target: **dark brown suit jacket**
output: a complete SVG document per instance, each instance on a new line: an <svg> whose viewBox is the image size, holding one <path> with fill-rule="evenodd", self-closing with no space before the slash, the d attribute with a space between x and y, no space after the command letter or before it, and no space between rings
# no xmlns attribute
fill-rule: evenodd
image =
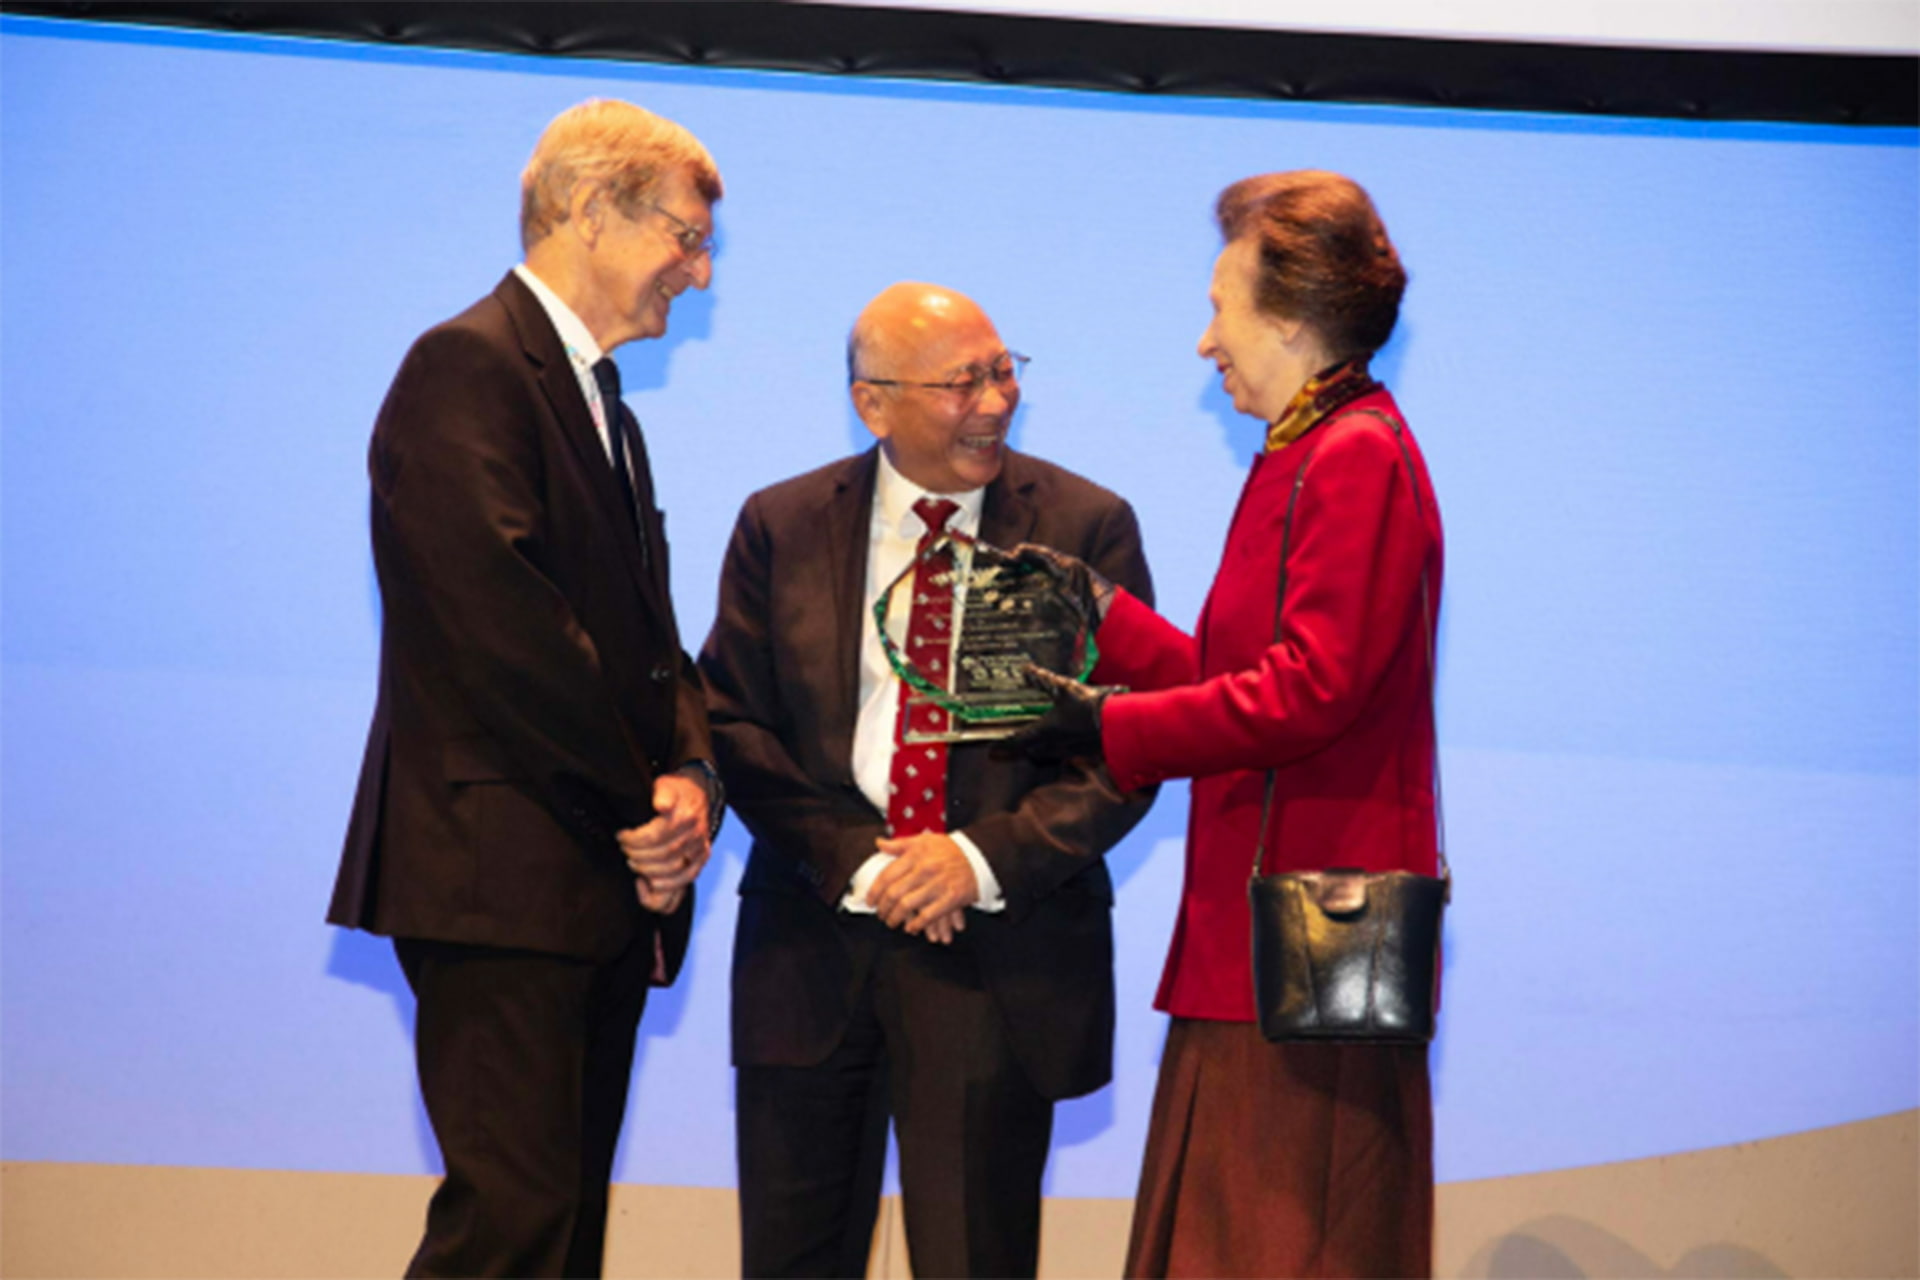
<svg viewBox="0 0 1920 1280"><path fill-rule="evenodd" d="M724 563L717 618L702 655L717 757L732 805L755 837L744 878L733 970L733 1052L736 1065L814 1065L838 1044L864 977L864 954L850 944L837 903L885 830L885 819L857 789L852 773L861 619L877 449L754 493L742 510ZM1015 1054L1036 1089L1054 1099L1090 1092L1110 1080L1114 1003L1110 920L1113 888L1101 855L1143 817L1152 797L1123 800L1097 768L989 761L986 745L955 745L949 759L948 828L968 833L990 863L1008 901L1003 914L970 913L967 935L1008 1024ZM985 495L979 536L1000 548L1031 540L1077 555L1136 594L1152 592L1135 518L1125 501L1068 471L1014 452Z"/></svg>
<svg viewBox="0 0 1920 1280"><path fill-rule="evenodd" d="M621 953L641 928L660 926L669 981L684 953L692 901L664 921L644 914L613 834L649 819L654 777L711 752L698 670L681 650L667 586L666 543L643 453L635 456L646 556L562 343L532 291L510 273L488 298L420 338L405 359L377 418L370 451L373 548L383 607L379 695L329 921L391 936L518 948L600 961ZM619 406L629 442L639 443L629 412Z"/></svg>

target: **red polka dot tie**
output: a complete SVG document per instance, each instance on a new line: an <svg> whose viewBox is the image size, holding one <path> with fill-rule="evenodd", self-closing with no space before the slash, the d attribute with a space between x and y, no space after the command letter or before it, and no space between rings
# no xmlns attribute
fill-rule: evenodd
<svg viewBox="0 0 1920 1280"><path fill-rule="evenodd" d="M906 743L908 727L920 732L944 732L949 724L949 713L928 703L909 703L910 688L902 682L890 777L888 819L891 834L897 837L946 830L945 818L948 750L946 743ZM946 683L953 595L951 582L933 580L951 572L954 560L949 548L929 557L925 555L958 507L945 499L921 498L913 508L928 528L918 545L905 651L908 663L941 684Z"/></svg>

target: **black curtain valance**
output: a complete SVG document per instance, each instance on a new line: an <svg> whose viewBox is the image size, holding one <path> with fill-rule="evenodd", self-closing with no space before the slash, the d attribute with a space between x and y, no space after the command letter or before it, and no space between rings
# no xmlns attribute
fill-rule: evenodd
<svg viewBox="0 0 1920 1280"><path fill-rule="evenodd" d="M1908 56L1656 49L1150 25L903 9L765 2L623 3L612 0L481 0L454 4L429 0L371 0L211 3L121 0L0 0L0 11L41 16L432 47L843 75L875 75L1137 93L1677 118L1913 126L1920 123L1920 59Z"/></svg>

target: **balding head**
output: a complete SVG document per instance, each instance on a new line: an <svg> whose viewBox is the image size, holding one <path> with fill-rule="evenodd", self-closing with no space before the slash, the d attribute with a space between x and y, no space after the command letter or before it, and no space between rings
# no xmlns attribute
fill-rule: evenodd
<svg viewBox="0 0 1920 1280"><path fill-rule="evenodd" d="M848 366L854 407L900 473L923 489L939 493L963 492L992 482L1003 463L1007 429L1018 400L1017 367L987 315L973 300L951 289L921 282L902 282L886 288L863 309L848 337Z"/></svg>
<svg viewBox="0 0 1920 1280"><path fill-rule="evenodd" d="M978 305L964 294L936 285L906 280L887 287L865 306L850 331L847 349L849 383L865 377L902 378L901 369L917 355L937 343L937 336L967 320L992 325Z"/></svg>

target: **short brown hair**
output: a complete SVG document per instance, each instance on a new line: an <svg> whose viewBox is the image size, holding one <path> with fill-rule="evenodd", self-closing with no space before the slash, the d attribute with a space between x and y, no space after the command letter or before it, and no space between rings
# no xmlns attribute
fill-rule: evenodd
<svg viewBox="0 0 1920 1280"><path fill-rule="evenodd" d="M1339 174L1315 169L1262 174L1242 180L1223 190L1216 203L1216 220L1227 243L1253 238L1259 251L1254 297L1260 310L1279 317L1305 320L1319 335L1333 356L1343 359L1370 355L1384 345L1394 329L1407 276L1369 195L1358 184Z"/></svg>
<svg viewBox="0 0 1920 1280"><path fill-rule="evenodd" d="M592 98L561 113L545 129L521 177L521 236L524 249L532 247L568 219L572 192L581 181L605 184L615 205L631 214L671 171L685 169L699 194L710 204L720 199L723 188L717 168L706 148L686 128L626 101Z"/></svg>

